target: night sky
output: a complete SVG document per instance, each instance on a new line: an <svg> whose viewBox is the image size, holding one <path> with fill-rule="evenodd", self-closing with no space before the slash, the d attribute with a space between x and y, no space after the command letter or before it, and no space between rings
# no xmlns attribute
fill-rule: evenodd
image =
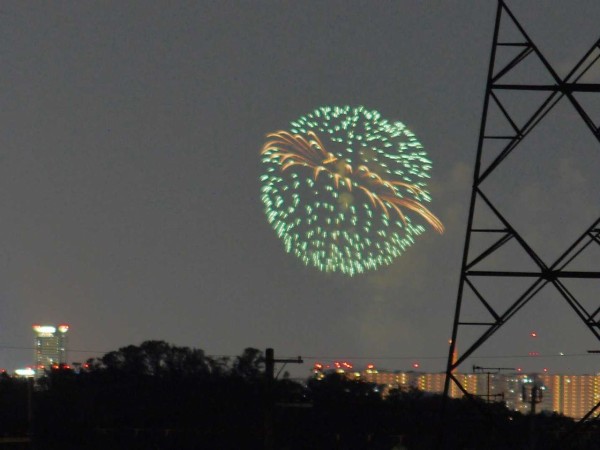
<svg viewBox="0 0 600 450"><path fill-rule="evenodd" d="M351 358L358 368L370 361L386 369L407 370L418 360L423 371L444 371L458 285L470 192L496 8L496 1L425 1L336 1L10 2L0 7L0 196L0 366L11 369L32 363L33 323L70 323L70 360L78 361L151 338L199 348L213 355L237 355L246 347L274 347L277 356L306 356L305 366L291 368L295 375L307 375L315 359ZM266 220L259 194L261 166L259 152L268 132L288 127L289 122L321 105L363 105L392 120L401 120L418 136L433 162L430 209L446 224L443 236L429 230L391 266L357 277L321 273L288 254ZM553 259L598 217L600 158L598 144L565 101L509 160L491 183L496 183L495 200L541 255ZM547 289L470 361L474 364L591 373L600 369L600 359L584 353L600 346L552 289ZM507 2L533 40L563 76L599 37L600 1L511 1ZM590 281L581 287L582 295L597 295L599 288ZM541 358L497 358L539 350ZM591 74L600 80L600 68Z"/></svg>

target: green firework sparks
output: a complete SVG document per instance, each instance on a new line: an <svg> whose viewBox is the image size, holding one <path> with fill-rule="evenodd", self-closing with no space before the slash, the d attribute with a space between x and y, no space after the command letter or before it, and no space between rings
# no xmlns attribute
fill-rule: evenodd
<svg viewBox="0 0 600 450"><path fill-rule="evenodd" d="M414 134L401 123L386 121L378 112L361 107L326 107L318 109L292 122L289 131L279 131L269 134L261 152L264 171L260 179L262 183L261 195L268 221L282 241L287 252L293 253L305 263L326 272L341 272L351 276L389 264L414 242L415 237L423 233L427 224L439 232L443 232L443 224L422 204L431 200L425 185L431 168L431 162Z"/></svg>

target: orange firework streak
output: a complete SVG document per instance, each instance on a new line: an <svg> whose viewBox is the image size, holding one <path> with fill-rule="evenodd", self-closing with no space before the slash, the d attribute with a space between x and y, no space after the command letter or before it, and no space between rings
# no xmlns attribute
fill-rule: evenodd
<svg viewBox="0 0 600 450"><path fill-rule="evenodd" d="M262 155L272 152L267 156L271 159L278 159L282 166L282 172L295 165L312 168L315 182L321 172L326 172L333 177L335 186L339 188L340 181L351 192L353 184L367 196L374 207L380 208L389 219L390 209L394 210L406 226L407 220L401 208L405 208L417 213L422 217L440 234L444 232L444 227L440 220L421 203L415 200L403 198L397 187L402 187L416 195L425 193L418 185L397 181L387 181L364 165L358 166L355 171L349 163L335 164L340 160L333 154L326 151L325 147L317 135L310 130L307 134L308 139L299 134L292 134L286 131L279 131L267 135L268 140L260 151Z"/></svg>

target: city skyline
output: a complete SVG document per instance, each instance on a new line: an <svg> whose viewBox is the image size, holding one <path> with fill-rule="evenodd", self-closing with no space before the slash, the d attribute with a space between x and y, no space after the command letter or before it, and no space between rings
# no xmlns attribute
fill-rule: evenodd
<svg viewBox="0 0 600 450"><path fill-rule="evenodd" d="M31 360L31 322L70 323L71 358L84 359L150 338L203 349L209 354L237 355L246 347L275 348L277 355L303 356L309 363L323 356L371 358L385 368L417 358L423 371L444 371L457 290L471 183L496 6L495 2L375 3L333 1L292 4L265 2L174 3L167 8L135 1L118 7L67 2L50 6L24 2L5 6L0 53L5 69L1 75L4 130L0 138L4 220L0 222L1 288L0 365L12 370ZM260 150L269 131L286 128L290 121L325 104L363 105L406 124L418 137L431 160L431 208L447 228L444 236L428 231L390 266L354 278L321 273L289 255L267 222L260 199ZM553 255L586 228L599 212L585 205L598 205L600 161L586 130L567 140L554 125L571 124L569 110L559 108L542 132L532 136L522 164L509 165L502 177L516 176L498 200L542 255ZM550 293L531 305L470 363L485 366L513 366L517 360L528 371L573 369L578 373L598 373L600 360L586 353L599 345L555 296ZM568 71L596 39L600 4L592 1L549 1L541 5L515 0L508 5L553 65ZM310 364L292 368L295 374L309 374ZM541 181L552 176L552 189L545 190Z"/></svg>

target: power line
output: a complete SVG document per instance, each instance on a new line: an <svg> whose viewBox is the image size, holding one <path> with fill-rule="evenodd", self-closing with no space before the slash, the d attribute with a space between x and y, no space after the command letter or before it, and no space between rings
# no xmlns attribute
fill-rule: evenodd
<svg viewBox="0 0 600 450"><path fill-rule="evenodd" d="M302 358L308 360L371 360L375 361L382 360L442 360L447 358L447 355L434 356L430 355L378 355L372 356L356 355L352 356L344 355L310 355L308 356L302 355ZM527 354L493 355L489 355L471 356L471 359L506 359L519 358L540 359L559 358L582 357L588 357L596 355L585 353L577 353L539 354L534 356ZM68 352L81 353L105 354L119 350L76 349L68 348ZM21 346L0 344L0 349L15 350L35 350L34 346ZM206 354L206 357L215 358L232 358L240 356L240 354Z"/></svg>
<svg viewBox="0 0 600 450"><path fill-rule="evenodd" d="M33 347L25 346L3 345L0 344L0 349L21 350L34 350L37 348ZM104 353L108 353L111 351L96 350L74 349L70 349L69 347L68 351L70 352L87 353L99 353L97 354Z"/></svg>
<svg viewBox="0 0 600 450"><path fill-rule="evenodd" d="M403 356L351 356L329 355L321 355L317 356L313 355L308 356L302 355L303 359L312 360L417 360L433 360L446 359L448 355L438 356L421 356L417 355ZM528 354L506 355L471 356L471 359L499 359L522 358L536 359L551 358L558 358L592 356L587 353L559 353L557 354L540 354L533 356Z"/></svg>

